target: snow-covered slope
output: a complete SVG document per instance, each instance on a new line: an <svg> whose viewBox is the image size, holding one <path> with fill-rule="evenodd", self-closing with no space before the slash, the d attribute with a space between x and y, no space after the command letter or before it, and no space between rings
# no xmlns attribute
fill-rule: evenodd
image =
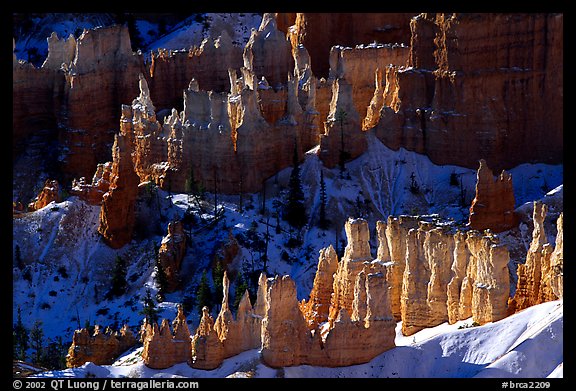
<svg viewBox="0 0 576 391"><path fill-rule="evenodd" d="M199 47L205 38L217 38L221 33L225 29L236 45L243 47L249 39L252 29L258 29L262 19L262 15L255 13L207 13L190 16L172 28L171 31L148 45L148 50L155 50L160 48L171 50L187 50L195 46Z"/></svg>
<svg viewBox="0 0 576 391"><path fill-rule="evenodd" d="M183 363L164 370L153 370L144 366L139 356L141 349L136 350L109 366L97 366L89 362L80 368L45 372L34 377L137 377L150 378L185 377L192 378L215 377L281 377L294 378L298 377L315 378L468 378L474 377L519 378L532 378L563 377L563 301L554 301L534 306L497 322L470 328L471 319L451 325L445 324L423 330L409 337L402 336L400 322L397 328L396 347L382 354L365 364L336 368L315 367L306 365L276 369L271 368L262 363L257 348L227 359L218 369L207 371L194 369Z"/></svg>

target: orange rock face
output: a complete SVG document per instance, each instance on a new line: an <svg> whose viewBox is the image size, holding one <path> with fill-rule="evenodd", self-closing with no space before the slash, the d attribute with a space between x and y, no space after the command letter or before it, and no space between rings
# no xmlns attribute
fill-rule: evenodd
<svg viewBox="0 0 576 391"><path fill-rule="evenodd" d="M495 179L491 171L487 166L485 161L481 159L479 168L477 174L476 195L470 208L469 226L473 229L480 230L489 229L494 232L500 232L508 230L512 228L518 224L518 219L514 213L515 203L512 179L511 175L504 171Z"/></svg>
<svg viewBox="0 0 576 391"><path fill-rule="evenodd" d="M95 325L94 335L90 335L89 331L84 328L74 332L72 344L68 351L68 355L66 359L66 364L68 368L78 367L88 362L92 362L97 365L110 365L116 357L137 343L136 339L130 329L126 325L118 332L112 332L107 330L105 333L101 332L100 327Z"/></svg>
<svg viewBox="0 0 576 391"><path fill-rule="evenodd" d="M310 330L317 328L323 323L328 321L331 297L333 289L334 275L338 268L338 260L336 252L331 245L327 248L320 250L318 266L309 300L303 301L300 305L301 310L307 320L307 325Z"/></svg>
<svg viewBox="0 0 576 391"><path fill-rule="evenodd" d="M557 222L558 230L555 249L548 241L544 227L544 222L548 209L547 205L539 201L534 201L533 221L534 225L531 243L527 253L525 263L519 265L517 270L518 280L514 296L509 303L509 313L517 312L531 306L563 297L563 213L559 217Z"/></svg>
<svg viewBox="0 0 576 391"><path fill-rule="evenodd" d="M144 68L142 57L132 52L128 27L116 25L108 27L84 31L77 41L74 59L64 67L65 84L63 94L63 100L66 104L63 111L64 115L60 119L60 138L64 152L62 164L64 173L69 177L89 177L94 171L97 164L110 160L110 146L114 139L113 129L117 128L119 116L118 106L122 103L129 102L136 93L138 87L133 83Z"/></svg>
<svg viewBox="0 0 576 391"><path fill-rule="evenodd" d="M393 149L403 147L427 155L437 165L452 164L473 168L479 159L485 159L494 170L500 171L528 161L562 163L563 138L562 103L547 111L548 102L560 100L563 95L563 74L562 69L563 47L563 14L420 14L411 21L411 50L409 62L410 68L397 70L396 78L399 101L395 108L384 106L375 133L384 144Z"/></svg>
<svg viewBox="0 0 576 391"><path fill-rule="evenodd" d="M335 45L354 46L358 44L383 43L409 44L410 40L410 19L417 14L401 13L338 13L334 14L324 13L299 13L294 16L281 14L277 16L283 21L282 26L285 32L289 33L292 44L303 44L308 50L312 59L312 71L319 77L327 77L329 70L329 56L331 48ZM293 20L294 27L290 30L284 26Z"/></svg>
<svg viewBox="0 0 576 391"><path fill-rule="evenodd" d="M327 121L324 126L324 133L320 137L320 142L319 155L325 166L329 168L333 168L342 163L359 156L365 151L367 147L365 135L361 130L361 118L353 103L352 90L352 86L345 78L335 79L332 85L332 98L328 115Z"/></svg>
<svg viewBox="0 0 576 391"><path fill-rule="evenodd" d="M111 178L109 191L103 195L98 231L109 246L113 248L119 248L131 241L135 218L134 210L138 189L139 179L134 170L131 155L131 146L128 141L127 136L120 134L115 136L115 140L113 148L113 158Z"/></svg>
<svg viewBox="0 0 576 391"><path fill-rule="evenodd" d="M60 187L58 181L47 179L42 190L33 202L29 204L28 209L32 211L40 209L52 202L61 202L61 198Z"/></svg>
<svg viewBox="0 0 576 391"><path fill-rule="evenodd" d="M107 162L102 164L98 164L91 183L86 183L86 179L83 177L77 180L73 180L70 194L77 196L86 202L93 205L101 205L103 195L109 190L110 184L110 180L112 169L112 162Z"/></svg>
<svg viewBox="0 0 576 391"><path fill-rule="evenodd" d="M183 311L181 306L179 306L177 316L173 322L173 333L168 322L165 318L160 328L156 323L153 325L146 324L143 339L143 343L144 347L142 355L142 359L147 366L154 369L165 369L177 363L189 361L191 356L191 343L190 334Z"/></svg>

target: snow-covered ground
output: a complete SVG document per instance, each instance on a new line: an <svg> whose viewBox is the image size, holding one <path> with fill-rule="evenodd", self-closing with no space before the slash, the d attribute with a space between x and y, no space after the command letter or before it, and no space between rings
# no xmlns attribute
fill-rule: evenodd
<svg viewBox="0 0 576 391"><path fill-rule="evenodd" d="M190 16L175 26L170 32L158 39L148 45L148 50L156 50L160 48L171 50L187 50L195 46L199 47L203 39L208 38L214 39L221 35L222 31L226 30L234 43L239 46L244 47L250 37L252 29L258 29L262 19L262 15L255 13L208 13L198 16Z"/></svg>
<svg viewBox="0 0 576 391"><path fill-rule="evenodd" d="M400 322L397 327L396 347L381 354L368 363L346 367L328 368L305 365L275 369L269 367L262 363L258 349L247 351L225 360L219 368L209 371L194 369L183 363L164 370L154 370L147 367L141 361L141 347L117 360L113 365L101 366L88 363L79 368L44 372L33 377L64 377L163 378L247 377L260 378L278 377L297 378L435 378L554 378L563 377L563 301L559 300L534 306L499 321L481 326L471 327L471 319L450 325L446 323L433 328L425 329L409 337L402 336Z"/></svg>

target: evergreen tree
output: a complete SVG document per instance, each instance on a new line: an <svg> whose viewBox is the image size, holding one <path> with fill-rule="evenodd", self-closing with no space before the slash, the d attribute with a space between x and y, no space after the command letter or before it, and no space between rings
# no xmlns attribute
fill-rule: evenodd
<svg viewBox="0 0 576 391"><path fill-rule="evenodd" d="M221 260L217 260L213 267L212 272L212 277L215 291L215 295L214 299L216 304L221 303L223 296L223 284L224 268Z"/></svg>
<svg viewBox="0 0 576 391"><path fill-rule="evenodd" d="M201 209L201 205L200 201L204 198L204 192L202 186L196 181L193 168L191 167L189 172L189 176L185 182L185 191L188 195L188 203L191 204L192 202L196 203L197 207Z"/></svg>
<svg viewBox="0 0 576 391"><path fill-rule="evenodd" d="M328 228L329 223L326 217L326 208L327 198L326 187L324 177L323 170L321 170L320 175L320 199L319 222L318 224L319 228L324 229Z"/></svg>
<svg viewBox="0 0 576 391"><path fill-rule="evenodd" d="M152 324L157 323L158 319L158 310L154 301L152 297L150 289L146 289L146 295L143 301L143 307L139 314L146 316L145 317L148 324Z"/></svg>
<svg viewBox="0 0 576 391"><path fill-rule="evenodd" d="M34 324L30 332L31 347L33 350L33 357L34 363L41 363L43 356L44 345L43 347L44 340L44 335L42 327L42 321L37 320Z"/></svg>
<svg viewBox="0 0 576 391"><path fill-rule="evenodd" d="M25 266L22 260L21 255L21 250L18 244L17 246L16 244L14 252L15 263L18 268L18 269L23 270Z"/></svg>
<svg viewBox="0 0 576 391"><path fill-rule="evenodd" d="M126 262L121 256L116 256L115 265L112 274L112 286L110 292L111 296L119 296L125 293L127 288L127 280L126 282L127 268Z"/></svg>
<svg viewBox="0 0 576 391"><path fill-rule="evenodd" d="M52 369L66 369L67 346L63 343L61 335L52 340L50 341L45 349L45 353L41 360L41 365L47 368Z"/></svg>
<svg viewBox="0 0 576 391"><path fill-rule="evenodd" d="M21 313L21 309L19 305L17 312L17 321L13 328L13 339L14 337L13 355L15 359L25 361L26 359L26 352L29 346L29 336L28 331L24 325L22 321Z"/></svg>
<svg viewBox="0 0 576 391"><path fill-rule="evenodd" d="M196 293L196 303L198 310L199 314L202 314L202 308L205 306L210 306L210 299L211 295L205 270L204 270L198 287Z"/></svg>
<svg viewBox="0 0 576 391"><path fill-rule="evenodd" d="M160 261L159 254L159 247L155 244L155 279L158 289L157 299L160 303L164 300L164 296L167 290L168 284L168 279L164 268Z"/></svg>
<svg viewBox="0 0 576 391"><path fill-rule="evenodd" d="M232 308L235 312L238 308L240 302L246 290L248 290L248 284L243 274L240 274L238 277L236 282L235 297L232 307Z"/></svg>
<svg viewBox="0 0 576 391"><path fill-rule="evenodd" d="M300 176L300 170L298 160L297 150L295 144L293 159L293 168L290 177L288 187L288 197L283 217L290 225L296 228L302 228L307 222L306 209L304 203L304 194L302 188Z"/></svg>
<svg viewBox="0 0 576 391"><path fill-rule="evenodd" d="M344 125L346 122L347 113L343 109L339 109L335 116L335 120L339 122L340 127L341 143L339 155L340 176L343 180L345 168L345 164L346 160L350 157L350 153L345 150L344 135Z"/></svg>

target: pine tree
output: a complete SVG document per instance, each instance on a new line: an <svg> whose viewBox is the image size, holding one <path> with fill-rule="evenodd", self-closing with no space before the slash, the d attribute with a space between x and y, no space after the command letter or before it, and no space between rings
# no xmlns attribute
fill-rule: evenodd
<svg viewBox="0 0 576 391"><path fill-rule="evenodd" d="M160 261L159 252L159 247L155 244L155 279L158 289L157 299L160 303L164 300L164 296L167 290L168 284L168 279L165 271L163 266Z"/></svg>
<svg viewBox="0 0 576 391"><path fill-rule="evenodd" d="M212 278L214 286L215 292L215 297L214 299L216 303L221 303L223 296L223 284L224 268L222 264L221 260L217 260L213 267L212 272Z"/></svg>
<svg viewBox="0 0 576 391"><path fill-rule="evenodd" d="M127 266L125 261L121 256L116 256L115 265L112 274L112 286L110 292L111 296L119 296L125 293L127 288L127 283L126 279L127 271Z"/></svg>
<svg viewBox="0 0 576 391"><path fill-rule="evenodd" d="M66 363L67 347L63 342L61 336L57 336L54 340L50 340L45 349L45 353L41 360L41 365L47 368L52 369L66 369Z"/></svg>
<svg viewBox="0 0 576 391"><path fill-rule="evenodd" d="M157 323L158 319L158 311L156 307L155 303L152 297L150 289L146 289L146 295L143 301L143 307L139 314L144 315L148 324L152 324Z"/></svg>
<svg viewBox="0 0 576 391"><path fill-rule="evenodd" d="M196 293L196 303L199 314L202 314L202 307L210 305L210 299L211 295L205 270L204 270L198 287Z"/></svg>
<svg viewBox="0 0 576 391"><path fill-rule="evenodd" d="M320 200L319 221L318 226L322 229L327 229L329 225L329 222L326 217L326 208L327 198L326 187L324 177L323 170L321 170L320 175Z"/></svg>
<svg viewBox="0 0 576 391"><path fill-rule="evenodd" d="M240 274L236 282L235 297L232 307L235 312L238 308L239 304L246 290L248 290L248 284L243 274Z"/></svg>
<svg viewBox="0 0 576 391"><path fill-rule="evenodd" d="M339 109L335 116L335 120L339 121L340 128L341 144L339 154L340 176L343 180L345 168L345 162L350 156L349 152L345 151L344 134L344 125L346 122L347 113L343 109Z"/></svg>
<svg viewBox="0 0 576 391"><path fill-rule="evenodd" d="M304 194L302 188L300 176L300 169L299 167L297 150L295 144L293 159L293 168L290 176L287 203L284 212L284 219L292 226L296 228L302 228L307 222L306 209L304 203Z"/></svg>
<svg viewBox="0 0 576 391"><path fill-rule="evenodd" d="M18 269L23 270L25 266L22 260L21 255L21 250L18 244L17 246L16 244L14 252L15 262L15 263L18 268Z"/></svg>
<svg viewBox="0 0 576 391"><path fill-rule="evenodd" d="M43 347L44 339L44 335L42 327L42 321L37 320L34 324L30 332L31 347L33 350L34 356L33 354L34 363L41 363L43 355L44 345Z"/></svg>
<svg viewBox="0 0 576 391"><path fill-rule="evenodd" d="M29 346L29 336L28 331L24 325L22 321L21 313L21 309L19 305L17 312L17 321L13 328L14 345L13 348L14 350L13 355L15 359L25 361L26 359L26 352Z"/></svg>

